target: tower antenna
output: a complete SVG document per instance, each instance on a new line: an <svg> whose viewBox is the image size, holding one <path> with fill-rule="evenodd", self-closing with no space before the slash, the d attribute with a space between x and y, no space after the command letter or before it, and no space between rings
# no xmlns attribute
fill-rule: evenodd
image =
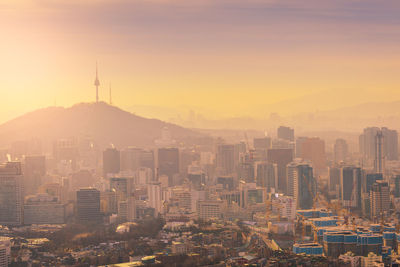
<svg viewBox="0 0 400 267"><path fill-rule="evenodd" d="M96 103L100 102L99 101L98 88L100 85L100 83L98 77L98 65L96 60L96 77L94 83L94 84L96 88Z"/></svg>
<svg viewBox="0 0 400 267"><path fill-rule="evenodd" d="M112 105L112 94L111 83L110 81L109 88L109 104Z"/></svg>

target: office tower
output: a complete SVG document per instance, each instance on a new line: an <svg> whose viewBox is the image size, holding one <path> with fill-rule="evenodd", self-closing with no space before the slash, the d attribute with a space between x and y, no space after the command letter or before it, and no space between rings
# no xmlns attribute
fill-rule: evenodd
<svg viewBox="0 0 400 267"><path fill-rule="evenodd" d="M300 158L306 159L311 161L314 169L317 171L325 170L326 166L325 145L324 141L317 137L312 137L314 138L307 138L301 145L301 154Z"/></svg>
<svg viewBox="0 0 400 267"><path fill-rule="evenodd" d="M390 193L389 186L388 182L384 181L377 181L372 185L370 193L371 213L371 218L374 219L379 219L383 216L384 216L389 212L390 204Z"/></svg>
<svg viewBox="0 0 400 267"><path fill-rule="evenodd" d="M291 127L280 126L277 130L277 137L280 139L282 139L290 141L294 141L294 129L290 128Z"/></svg>
<svg viewBox="0 0 400 267"><path fill-rule="evenodd" d="M173 180L175 175L180 173L179 172L179 149L177 148L159 148L158 151L158 174L159 176L163 175L167 175L168 177L168 183L169 187L174 185L174 181Z"/></svg>
<svg viewBox="0 0 400 267"><path fill-rule="evenodd" d="M120 167L121 171L136 171L140 166L141 168L141 159L142 149L137 148L133 147L128 147L130 148L122 149L120 152Z"/></svg>
<svg viewBox="0 0 400 267"><path fill-rule="evenodd" d="M394 190L393 194L395 198L399 198L400 196L400 175L396 175L394 179Z"/></svg>
<svg viewBox="0 0 400 267"><path fill-rule="evenodd" d="M360 135L359 140L359 146L360 152L363 156L364 161L368 164L372 165L371 162L375 163L376 156L380 154L383 159L392 160L398 160L398 135L396 130L391 130L385 127L381 129L377 127L370 127L364 129L363 134ZM378 147L380 151L376 151ZM380 144L375 143L378 141Z"/></svg>
<svg viewBox="0 0 400 267"><path fill-rule="evenodd" d="M24 224L30 225L31 224L64 224L65 222L66 206L59 201L58 197L49 195L50 194L42 193L41 194L31 195L25 199L24 210Z"/></svg>
<svg viewBox="0 0 400 267"><path fill-rule="evenodd" d="M116 192L118 200L123 201L121 200L126 200L126 199L132 192L134 188L133 182L133 178L121 177L114 177L110 178L110 190Z"/></svg>
<svg viewBox="0 0 400 267"><path fill-rule="evenodd" d="M243 208L248 208L251 206L265 203L265 201L267 193L265 188L257 187L255 183L246 183L242 181L239 183L240 201L240 206Z"/></svg>
<svg viewBox="0 0 400 267"><path fill-rule="evenodd" d="M248 183L252 183L255 182L255 176L254 163L252 160L246 159L245 160L245 161L240 163L238 168L239 180L242 180Z"/></svg>
<svg viewBox="0 0 400 267"><path fill-rule="evenodd" d="M181 187L177 187L172 189L172 198L176 201L177 207L183 210L190 211L191 211L192 205L191 206L192 201L191 192L188 188Z"/></svg>
<svg viewBox="0 0 400 267"><path fill-rule="evenodd" d="M265 137L261 138L254 138L253 142L255 151L255 155L256 159L262 161L266 161L267 159L267 149L270 149L272 146L271 138L269 137Z"/></svg>
<svg viewBox="0 0 400 267"><path fill-rule="evenodd" d="M205 174L202 169L198 164L193 164L189 166L188 167L188 173L187 177L191 184L194 189L200 190L205 183Z"/></svg>
<svg viewBox="0 0 400 267"><path fill-rule="evenodd" d="M140 166L148 168L152 170L152 177L154 180L155 172L155 164L154 151L152 150L142 150L141 154L140 155Z"/></svg>
<svg viewBox="0 0 400 267"><path fill-rule="evenodd" d="M256 165L256 182L257 186L263 187L266 188L268 193L272 192L276 192L276 188L278 181L278 173L277 164L268 162L257 162Z"/></svg>
<svg viewBox="0 0 400 267"><path fill-rule="evenodd" d="M10 237L0 236L0 267L8 267L11 262L11 239Z"/></svg>
<svg viewBox="0 0 400 267"><path fill-rule="evenodd" d="M128 209L128 202L125 200L118 202L118 218L120 222L125 222L127 221Z"/></svg>
<svg viewBox="0 0 400 267"><path fill-rule="evenodd" d="M219 176L218 178L217 176L216 184L218 185L222 185L222 188L226 190L230 191L234 189L234 178L231 176Z"/></svg>
<svg viewBox="0 0 400 267"><path fill-rule="evenodd" d="M287 195L293 197L296 204L297 209L312 209L313 205L314 198L316 194L316 182L313 175L313 169L309 163L300 161L291 162L291 163L287 165L287 177L288 191Z"/></svg>
<svg viewBox="0 0 400 267"><path fill-rule="evenodd" d="M387 160L398 160L398 134L396 130L391 130L385 127L382 128L382 132L384 139L384 148L385 156Z"/></svg>
<svg viewBox="0 0 400 267"><path fill-rule="evenodd" d="M18 225L22 224L23 220L23 177L21 169L21 162L8 162L0 166L0 225Z"/></svg>
<svg viewBox="0 0 400 267"><path fill-rule="evenodd" d="M222 217L223 201L219 200L201 200L197 202L197 212L199 219L205 220L216 219L221 219Z"/></svg>
<svg viewBox="0 0 400 267"><path fill-rule="evenodd" d="M345 161L348 155L348 146L346 140L342 139L336 139L334 146L334 159L335 163L338 163L342 161Z"/></svg>
<svg viewBox="0 0 400 267"><path fill-rule="evenodd" d="M104 151L103 152L103 175L106 176L109 174L116 174L120 172L120 153L117 149L113 148L109 148Z"/></svg>
<svg viewBox="0 0 400 267"><path fill-rule="evenodd" d="M59 139L53 143L53 155L57 162L62 161L66 161L71 162L71 165L74 171L76 169L76 165L79 154L79 149L78 142L75 138L71 138L69 139Z"/></svg>
<svg viewBox="0 0 400 267"><path fill-rule="evenodd" d="M118 211L118 196L116 192L114 191L106 191L100 193L101 212L102 212L106 214L116 214Z"/></svg>
<svg viewBox="0 0 400 267"><path fill-rule="evenodd" d="M308 137L298 137L297 139L296 137L295 153L295 157L298 158L302 158L302 146L304 142L308 140Z"/></svg>
<svg viewBox="0 0 400 267"><path fill-rule="evenodd" d="M146 167L142 167L138 169L137 169L134 175L134 184L138 187L142 187L143 189L146 185L148 183L152 181L153 181L153 174L152 170Z"/></svg>
<svg viewBox="0 0 400 267"><path fill-rule="evenodd" d="M280 192L286 193L287 191L286 165L293 161L293 150L291 149L269 149L268 148L267 153L268 162L277 164L277 172L278 176L277 178L278 184L276 185L276 189Z"/></svg>
<svg viewBox="0 0 400 267"><path fill-rule="evenodd" d="M97 223L101 222L102 217L100 211L100 193L97 189L91 188L84 188L77 191L77 218L80 223Z"/></svg>
<svg viewBox="0 0 400 267"><path fill-rule="evenodd" d="M223 175L230 175L234 173L235 171L235 164L238 160L239 159L235 160L235 145L222 144L217 146L217 151L216 158L217 166L217 170L218 174Z"/></svg>
<svg viewBox="0 0 400 267"><path fill-rule="evenodd" d="M380 180L383 180L383 175L380 173L369 173L365 175L365 181L362 187L363 187L363 191L369 195L371 189L373 184Z"/></svg>
<svg viewBox="0 0 400 267"><path fill-rule="evenodd" d="M137 218L136 203L136 198L132 195L127 198L127 220L128 222L132 222Z"/></svg>
<svg viewBox="0 0 400 267"><path fill-rule="evenodd" d="M329 167L329 184L328 182L329 188L329 192L334 192L337 194L339 193L340 187L340 179L341 167L339 166L331 166L333 167Z"/></svg>
<svg viewBox="0 0 400 267"><path fill-rule="evenodd" d="M375 151L374 160L374 171L377 173L384 173L385 167L385 161L384 142L384 137L382 131L377 131L376 135L375 136L375 140L374 144L375 146L374 153Z"/></svg>
<svg viewBox="0 0 400 267"><path fill-rule="evenodd" d="M159 182L152 182L147 185L147 192L148 196L149 206L155 210L155 215L157 215L161 213L163 205L162 200L162 190L161 183Z"/></svg>
<svg viewBox="0 0 400 267"><path fill-rule="evenodd" d="M46 167L45 156L26 156L25 158L24 173L24 187L25 195L33 194L37 192L38 187L42 184L42 177L44 177L46 173Z"/></svg>
<svg viewBox="0 0 400 267"><path fill-rule="evenodd" d="M341 169L341 182L340 186L341 190L341 198L343 208L348 208L357 209L361 208L361 182L362 172L361 168L353 166L346 166Z"/></svg>

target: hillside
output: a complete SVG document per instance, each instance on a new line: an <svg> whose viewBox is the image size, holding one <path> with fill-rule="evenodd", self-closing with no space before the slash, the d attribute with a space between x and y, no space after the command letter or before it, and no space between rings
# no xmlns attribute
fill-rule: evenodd
<svg viewBox="0 0 400 267"><path fill-rule="evenodd" d="M5 146L20 140L28 140L34 138L38 138L46 142L51 142L59 138L79 137L90 136L99 146L105 146L111 143L118 147L131 146L136 146L140 147L153 145L155 139L160 138L162 127L167 126L170 130L173 138L180 141L202 136L200 133L172 124L155 119L149 119L138 116L102 102L100 103L81 103L68 108L58 107L52 107L41 109L31 112L0 125L0 145Z"/></svg>

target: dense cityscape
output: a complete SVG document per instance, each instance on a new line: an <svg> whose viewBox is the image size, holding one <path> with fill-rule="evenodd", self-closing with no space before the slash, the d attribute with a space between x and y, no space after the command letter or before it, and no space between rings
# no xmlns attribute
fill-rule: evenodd
<svg viewBox="0 0 400 267"><path fill-rule="evenodd" d="M394 266L400 262L397 252L400 245L399 221L400 201L400 162L398 156L398 132L387 128L367 127L360 133L357 145L337 137L329 147L320 137L297 136L292 128L280 125L274 133L249 138L246 131L223 137L199 136L186 140L176 140L166 123L151 147L117 147L109 145L102 149L89 136L55 139L49 152L40 139L20 140L1 150L0 187L0 266L252 266ZM99 101L96 94L96 103L83 104L95 109L115 109L111 105ZM99 81L96 75L95 86L98 93Z"/></svg>
<svg viewBox="0 0 400 267"><path fill-rule="evenodd" d="M400 0L50 0L0 0L0 267L190 267L194 266L215 267L400 267L400 158L399 154L400 108Z"/></svg>

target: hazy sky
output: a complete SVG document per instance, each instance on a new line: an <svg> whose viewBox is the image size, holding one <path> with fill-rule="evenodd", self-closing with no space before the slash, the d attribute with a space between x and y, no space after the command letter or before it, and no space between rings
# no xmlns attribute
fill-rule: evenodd
<svg viewBox="0 0 400 267"><path fill-rule="evenodd" d="M290 105L279 104L291 99L308 102L309 110L333 108L371 101L387 101L400 100L400 1L396 0L217 0L112 0L106 1L86 0L18 0L1 0L0 5L0 122L21 113L54 104L68 106L78 102L95 100L95 92L93 84L96 59L98 61L101 86L100 97L108 100L108 83L112 83L115 104L122 107L141 105L170 107L189 106L205 111L210 116L244 115L263 116L273 111L287 113L296 112ZM324 97L324 91L337 98Z"/></svg>

